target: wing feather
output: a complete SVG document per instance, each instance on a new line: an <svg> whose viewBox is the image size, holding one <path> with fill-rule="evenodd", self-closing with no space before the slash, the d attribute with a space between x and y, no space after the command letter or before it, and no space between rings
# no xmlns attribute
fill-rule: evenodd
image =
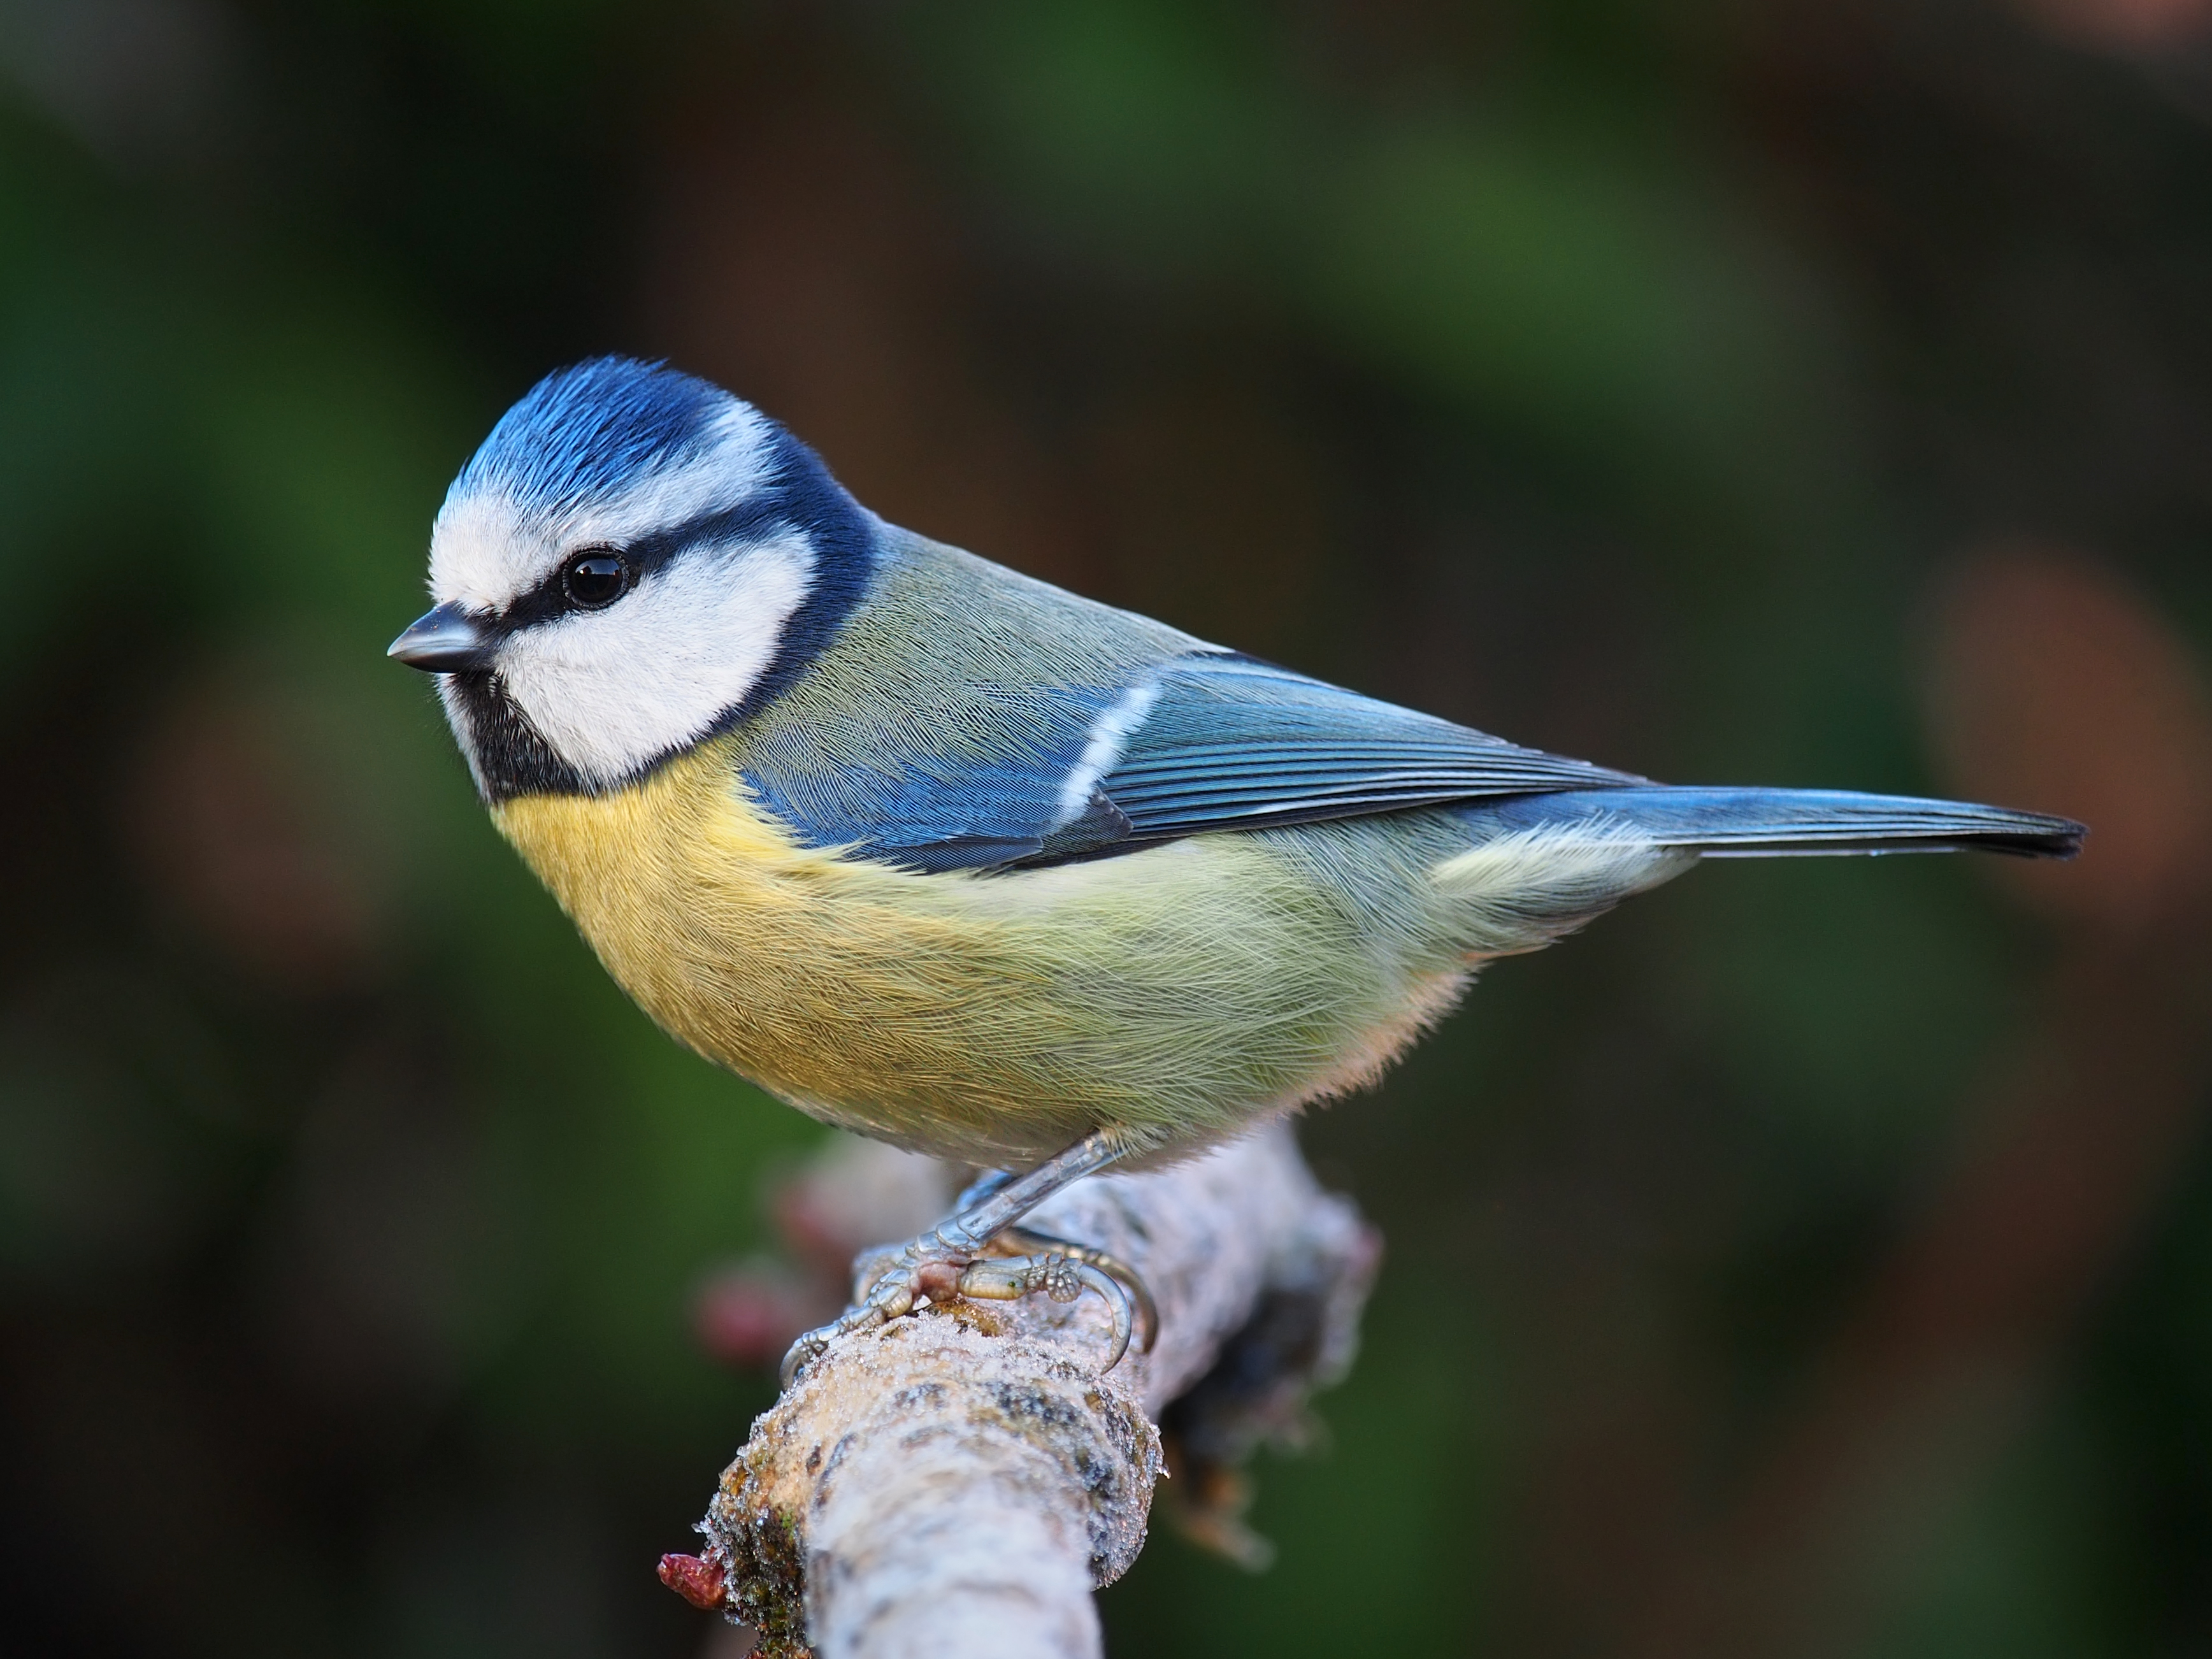
<svg viewBox="0 0 2212 1659"><path fill-rule="evenodd" d="M1243 657L1192 652L1123 685L963 685L945 708L899 710L916 740L854 757L853 734L816 750L819 732L789 732L748 757L747 782L763 804L814 845L843 845L916 871L983 870L1103 856L1211 830L1260 828L1487 797L1640 783L1633 776L1529 749Z"/></svg>
<svg viewBox="0 0 2212 1659"><path fill-rule="evenodd" d="M1149 719L1134 732L1100 787L1141 841L1226 827L1246 828L1522 793L1609 787L1642 781L1632 775L1530 749L1249 659L1225 655L1184 659L1165 673Z"/></svg>

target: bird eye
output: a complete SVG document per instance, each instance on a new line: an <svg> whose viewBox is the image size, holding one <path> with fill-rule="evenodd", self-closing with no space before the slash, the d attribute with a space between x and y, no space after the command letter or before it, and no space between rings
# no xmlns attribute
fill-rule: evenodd
<svg viewBox="0 0 2212 1659"><path fill-rule="evenodd" d="M584 610L601 610L622 597L633 584L632 568L628 560L615 551L601 550L575 556L562 570L563 589L573 605Z"/></svg>

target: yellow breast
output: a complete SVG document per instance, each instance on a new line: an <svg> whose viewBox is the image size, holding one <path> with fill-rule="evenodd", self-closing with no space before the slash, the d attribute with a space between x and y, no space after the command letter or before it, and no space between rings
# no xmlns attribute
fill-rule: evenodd
<svg viewBox="0 0 2212 1659"><path fill-rule="evenodd" d="M1374 1067L1456 993L1455 974L1414 973L1378 957L1371 931L1313 871L1262 836L1209 836L1093 863L1005 874L916 874L801 845L750 802L720 742L665 766L640 785L605 797L522 797L495 810L499 826L576 921L617 981L672 1035L817 1115L912 1146L980 1163L1018 1163L1049 1154L1100 1124L1119 1124L1176 1147L1218 1139L1260 1112L1335 1090Z"/></svg>

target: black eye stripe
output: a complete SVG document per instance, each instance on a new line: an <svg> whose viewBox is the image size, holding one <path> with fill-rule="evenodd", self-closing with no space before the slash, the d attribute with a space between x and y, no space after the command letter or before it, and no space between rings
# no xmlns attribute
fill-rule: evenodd
<svg viewBox="0 0 2212 1659"><path fill-rule="evenodd" d="M698 546L742 548L790 533L803 537L812 558L802 602L784 624L775 658L739 703L722 712L710 730L726 731L779 696L825 650L871 587L877 568L876 521L838 485L812 452L786 433L775 430L771 483L740 502L629 540L619 550L634 564L634 586L653 579L660 566ZM604 786L588 781L537 734L495 673L450 676L459 706L468 706L472 759L483 793L494 802L532 793L596 793ZM596 547L570 546L548 576L482 624L493 641L573 613L561 580L571 559ZM635 768L620 783L646 775L696 738Z"/></svg>
<svg viewBox="0 0 2212 1659"><path fill-rule="evenodd" d="M624 574L618 597L635 588L650 566L636 557L634 551L602 544L577 549L567 554L551 573L511 603L498 620L497 631L503 635L559 617L574 611L603 608L611 599L597 606L577 603L572 588L571 575L580 563L601 558L618 562Z"/></svg>
<svg viewBox="0 0 2212 1659"><path fill-rule="evenodd" d="M579 558L603 554L621 558L629 567L628 592L657 568L694 545L756 540L796 528L787 506L771 492L767 497L704 514L679 525L641 537L622 547L598 544L571 549L550 574L510 603L492 629L501 636L588 607L573 604L568 577Z"/></svg>

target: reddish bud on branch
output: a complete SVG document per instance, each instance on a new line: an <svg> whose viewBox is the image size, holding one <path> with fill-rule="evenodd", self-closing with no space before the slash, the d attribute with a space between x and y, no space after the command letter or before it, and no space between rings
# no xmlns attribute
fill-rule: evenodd
<svg viewBox="0 0 2212 1659"><path fill-rule="evenodd" d="M657 1567L659 1581L695 1607L706 1611L717 1611L725 1607L726 1583L723 1568L714 1560L681 1553L663 1554Z"/></svg>

